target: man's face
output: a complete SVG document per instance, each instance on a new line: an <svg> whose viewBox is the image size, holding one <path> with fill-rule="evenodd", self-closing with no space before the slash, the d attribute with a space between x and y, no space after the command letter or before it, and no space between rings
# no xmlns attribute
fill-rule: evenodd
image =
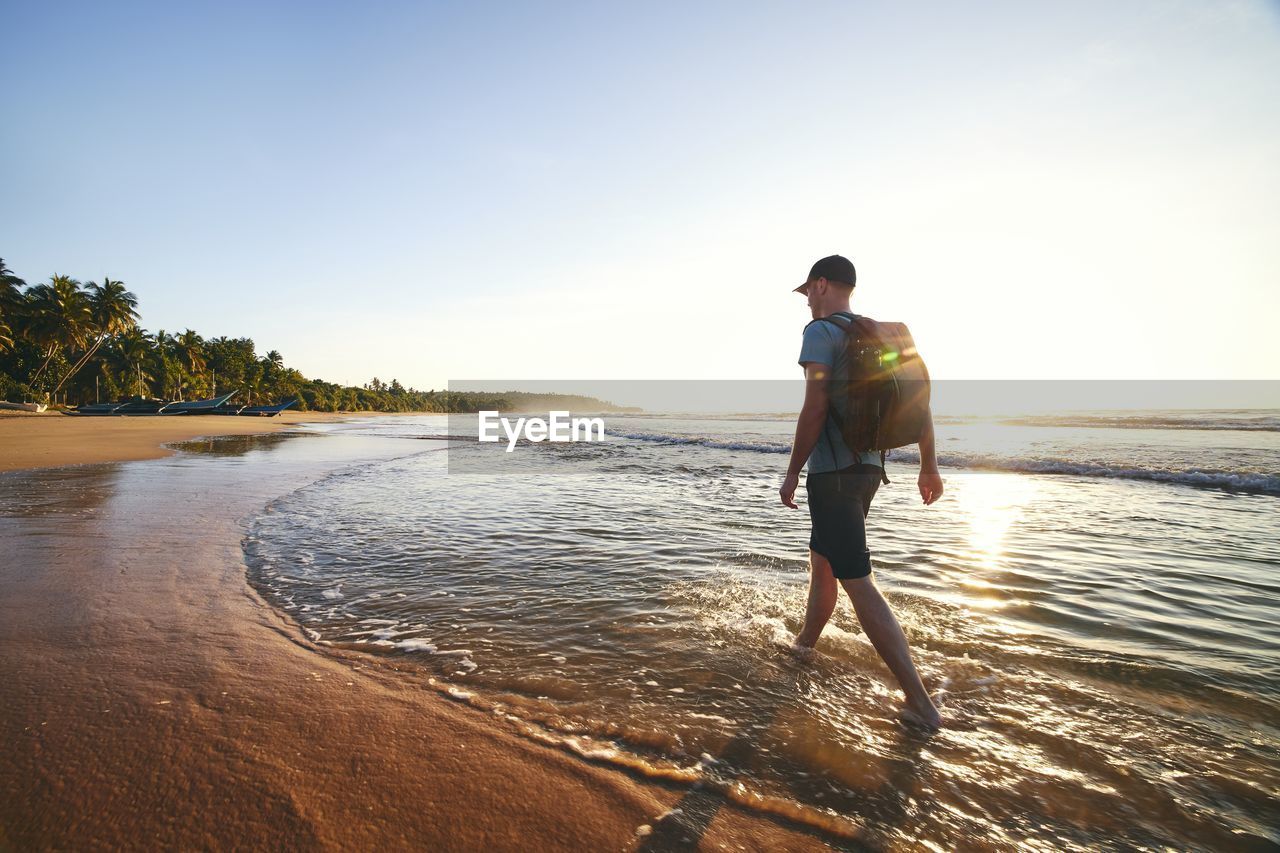
<svg viewBox="0 0 1280 853"><path fill-rule="evenodd" d="M818 319L821 315L819 305L821 297L821 293L825 290L826 282L825 278L819 278L814 280L809 281L805 289L804 294L813 319Z"/></svg>

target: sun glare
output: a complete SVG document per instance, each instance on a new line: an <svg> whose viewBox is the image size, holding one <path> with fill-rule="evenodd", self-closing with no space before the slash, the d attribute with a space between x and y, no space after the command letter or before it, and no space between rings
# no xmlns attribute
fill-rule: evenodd
<svg viewBox="0 0 1280 853"><path fill-rule="evenodd" d="M1007 533L1022 514L1024 508L1038 489L1034 479L1011 473L982 472L965 480L964 490L959 497L959 506L967 514L970 530L969 541L976 566L988 570L999 570L1003 564L1003 547Z"/></svg>
<svg viewBox="0 0 1280 853"><path fill-rule="evenodd" d="M954 490L956 506L964 515L968 527L967 550L962 556L962 568L953 578L961 590L953 596L955 604L987 611L999 610L1006 604L1006 600L990 592L999 585L995 579L1004 569L1006 562L1004 550L1007 536L1039 488L1032 479L1013 474L988 472L977 472L962 479Z"/></svg>

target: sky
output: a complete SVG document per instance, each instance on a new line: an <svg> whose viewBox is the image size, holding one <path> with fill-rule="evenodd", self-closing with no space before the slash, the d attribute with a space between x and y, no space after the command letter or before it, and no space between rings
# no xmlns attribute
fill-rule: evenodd
<svg viewBox="0 0 1280 853"><path fill-rule="evenodd" d="M249 337L310 377L361 385L374 376L424 389L468 379L793 379L807 306L792 290L819 256L841 252L858 265L854 311L909 324L936 379L1280 379L1280 4L1251 2L769 3L22 3L0 0L0 188L0 258L31 284L58 272L87 280L122 279L138 295L145 327Z"/></svg>

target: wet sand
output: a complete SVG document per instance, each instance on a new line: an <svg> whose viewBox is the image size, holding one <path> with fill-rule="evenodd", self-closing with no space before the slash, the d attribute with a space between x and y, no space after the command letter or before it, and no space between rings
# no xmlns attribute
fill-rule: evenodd
<svg viewBox="0 0 1280 853"><path fill-rule="evenodd" d="M207 444L212 453L187 453L146 461L0 474L0 736L0 849L274 848L479 850L825 849L823 838L730 805L717 796L637 777L525 739L492 718L366 657L323 653L297 627L268 607L246 583L242 552L243 520L270 500L350 462L422 451L422 443L362 438L282 436ZM11 468L19 457L8 440L19 431L0 431L0 458ZM52 428L70 445L82 424L63 417ZM288 426L228 418L227 431ZM138 418L120 426L136 439L149 428ZM657 822L672 807L683 807L683 815ZM95 452L122 452L123 439ZM203 418L195 432L211 432Z"/></svg>
<svg viewBox="0 0 1280 853"><path fill-rule="evenodd" d="M163 444L205 436L256 434L275 432L303 423L347 419L353 415L310 412L286 412L277 417L261 418L215 416L172 417L156 416L117 417L69 416L51 412L33 413L0 412L0 471L67 465L160 458L171 453Z"/></svg>

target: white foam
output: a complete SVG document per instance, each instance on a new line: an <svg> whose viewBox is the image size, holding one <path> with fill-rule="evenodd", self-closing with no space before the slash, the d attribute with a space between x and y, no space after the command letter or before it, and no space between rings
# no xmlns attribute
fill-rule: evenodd
<svg viewBox="0 0 1280 853"><path fill-rule="evenodd" d="M333 600L343 598L343 594L341 591L341 585L323 591L322 594L325 599Z"/></svg>
<svg viewBox="0 0 1280 853"><path fill-rule="evenodd" d="M639 432L613 433L616 437L672 445L696 445L719 449L751 451L765 453L790 453L790 444L771 442L753 442L715 438L705 436Z"/></svg>
<svg viewBox="0 0 1280 853"><path fill-rule="evenodd" d="M767 640L774 645L787 649L791 648L794 642L794 635L789 631L781 618L777 617L755 614L747 618L739 620L729 626L740 633L753 634L764 634Z"/></svg>
<svg viewBox="0 0 1280 853"><path fill-rule="evenodd" d="M1280 475L1249 471L1195 470L1174 470L1110 464L1083 463L1075 459L1012 457L979 453L947 452L938 454L941 466L956 468L998 470L1024 473L1057 474L1144 481L1280 495ZM696 445L710 448L775 454L790 452L790 443L760 442L719 439L705 436L639 432L613 433L617 437L669 445ZM891 457L894 461L914 464L919 462L918 452L908 449L893 451ZM1230 429L1260 429L1276 431L1276 424L1268 423L1261 426L1231 426ZM1190 428L1207 428L1197 424Z"/></svg>
<svg viewBox="0 0 1280 853"><path fill-rule="evenodd" d="M829 624L824 631L824 637L830 645L838 646L855 655L862 655L869 651L874 652L874 648L869 639L862 633L853 633L833 624Z"/></svg>
<svg viewBox="0 0 1280 853"><path fill-rule="evenodd" d="M437 646L424 639L418 638L404 640L392 644L404 650L422 652L433 654L437 653Z"/></svg>
<svg viewBox="0 0 1280 853"><path fill-rule="evenodd" d="M380 639L392 639L394 638L403 632L390 628L383 628L367 632L374 637Z"/></svg>

